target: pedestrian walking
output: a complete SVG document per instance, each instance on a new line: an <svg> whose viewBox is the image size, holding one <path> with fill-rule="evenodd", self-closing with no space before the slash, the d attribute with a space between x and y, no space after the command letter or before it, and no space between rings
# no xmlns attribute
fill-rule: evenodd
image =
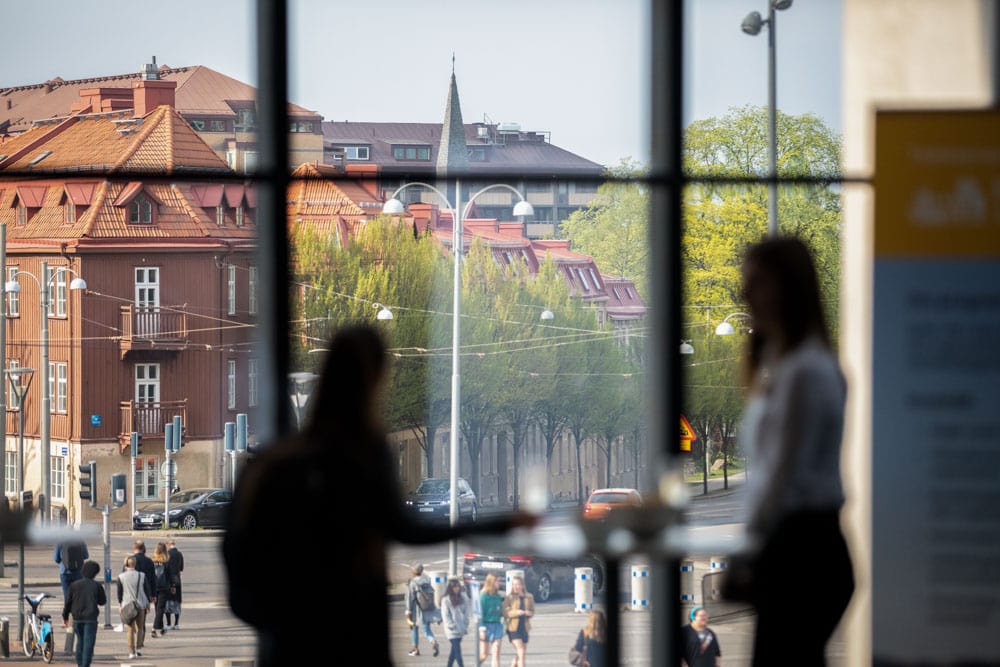
<svg viewBox="0 0 1000 667"><path fill-rule="evenodd" d="M140 652L144 645L146 630L145 624L149 619L149 609L155 609L156 599L155 574L155 567L151 559L146 553L146 545L142 539L136 539L133 543L133 555L135 559L135 569L144 575L143 579L146 595L149 601L149 606L143 619L137 639L136 649Z"/></svg>
<svg viewBox="0 0 1000 667"><path fill-rule="evenodd" d="M132 659L141 655L141 648L145 633L145 619L150 602L146 592L145 574L136 569L136 559L134 555L125 558L124 571L117 576L117 600L121 611L122 621L127 634L128 652L128 658ZM135 616L127 621L127 611L133 603L135 608Z"/></svg>
<svg viewBox="0 0 1000 667"><path fill-rule="evenodd" d="M252 464L244 467L237 483L222 546L226 569L228 601L233 613L258 631L256 667L314 663L315 647L302 639L302 618L323 618L329 615L330 596L316 595L296 600L297 613L288 614L287 590L261 582L260 564L288 562L287 548L315 529L315 519L304 512L287 513L274 499L293 497L304 507L323 506L332 495L370 498L362 512L338 515L339 547L324 554L324 571L334 572L339 579L336 597L350 606L352 617L364 620L351 629L351 642L364 648L366 666L385 667L393 664L388 609L387 551L390 543L435 544L475 534L500 534L517 527L537 525L538 518L526 511L457 525L433 526L416 522L405 509L396 464L392 458L380 410L381 389L389 373L390 358L379 331L368 325L355 325L337 331L326 351L323 372L309 400L309 415L300 430L260 445Z"/></svg>
<svg viewBox="0 0 1000 667"><path fill-rule="evenodd" d="M760 667L793 661L801 665L825 665L825 646L840 620L854 592L853 566L840 523L840 511L845 502L840 465L847 383L831 344L816 271L809 248L797 238L771 238L750 246L743 259L743 293L752 321L745 354L746 380L749 392L739 432L749 455L746 507L747 532L755 546L750 553L732 560L722 592L730 598L741 598L752 603L757 614L752 665ZM787 562L808 562L813 570L823 574L814 581L807 596L802 596L799 583L787 573ZM789 613L787 600L796 599L794 613Z"/></svg>
<svg viewBox="0 0 1000 667"><path fill-rule="evenodd" d="M68 627L70 614L73 619L73 629L75 641L75 658L77 667L90 667L96 642L99 607L105 605L107 601L103 585L93 579L100 572L101 566L95 561L87 560L82 567L82 577L69 585L62 612L63 625Z"/></svg>
<svg viewBox="0 0 1000 667"><path fill-rule="evenodd" d="M175 576L175 591L170 600L168 600L165 609L165 628L173 630L179 629L179 620L181 612L182 598L182 575L184 567L184 560L182 552L178 549L174 538L169 538L166 543L170 566Z"/></svg>
<svg viewBox="0 0 1000 667"><path fill-rule="evenodd" d="M510 667L526 667L526 651L529 638L530 624L530 619L534 614L535 607L533 595L526 591L524 580L522 576L516 576L511 579L510 590L504 599L502 608L507 630L508 637L515 650L515 657Z"/></svg>
<svg viewBox="0 0 1000 667"><path fill-rule="evenodd" d="M155 599L155 611L151 636L155 638L164 636L166 632L164 625L164 619L167 602L171 600L175 591L176 578L170 565L169 557L165 543L161 542L156 545L151 559L154 565Z"/></svg>
<svg viewBox="0 0 1000 667"><path fill-rule="evenodd" d="M53 561L59 565L60 580L64 601L65 601L70 584L82 577L82 566L89 557L89 551L85 542L81 540L68 540L55 545L53 553Z"/></svg>
<svg viewBox="0 0 1000 667"><path fill-rule="evenodd" d="M434 658L439 655L439 644L431 627L431 623L442 623L441 612L434 599L434 591L430 578L426 575L422 563L412 567L411 577L408 583L405 600L406 619L411 630L412 645L408 655L413 656L420 656L419 637L421 629L426 639L430 642Z"/></svg>
<svg viewBox="0 0 1000 667"><path fill-rule="evenodd" d="M479 663L484 663L489 656L491 662L489 667L499 667L501 646L504 634L503 611L503 597L499 591L499 581L497 575L491 572L485 577L480 595L480 634Z"/></svg>
<svg viewBox="0 0 1000 667"><path fill-rule="evenodd" d="M450 643L450 651L447 662L447 667L464 667L461 649L462 638L467 634L472 614L472 603L470 598L466 595L462 581L453 576L448 579L445 592L441 600L441 612L445 633Z"/></svg>
<svg viewBox="0 0 1000 667"><path fill-rule="evenodd" d="M607 634L606 619L604 613L599 610L591 610L588 614L585 625L579 632L573 648L580 657L579 662L570 663L579 667L605 667L605 650Z"/></svg>
<svg viewBox="0 0 1000 667"><path fill-rule="evenodd" d="M699 606L695 606L689 614L690 623L682 627L681 646L682 654L680 664L684 667L721 667L721 651L717 636L708 626L709 617L707 610Z"/></svg>

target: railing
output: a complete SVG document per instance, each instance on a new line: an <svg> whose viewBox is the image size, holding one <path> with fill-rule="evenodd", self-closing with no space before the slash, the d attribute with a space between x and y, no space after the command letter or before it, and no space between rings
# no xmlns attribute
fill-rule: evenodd
<svg viewBox="0 0 1000 667"><path fill-rule="evenodd" d="M174 416L181 416L182 423L186 424L187 399L182 400L159 402L122 401L120 405L120 436L127 443L129 434L134 431L143 435L158 436L163 436L165 424L172 423Z"/></svg>
<svg viewBox="0 0 1000 667"><path fill-rule="evenodd" d="M136 340L161 341L168 342L186 340L188 335L187 320L187 313L171 309L165 310L159 307L150 307L131 305L121 306L121 327L123 340Z"/></svg>

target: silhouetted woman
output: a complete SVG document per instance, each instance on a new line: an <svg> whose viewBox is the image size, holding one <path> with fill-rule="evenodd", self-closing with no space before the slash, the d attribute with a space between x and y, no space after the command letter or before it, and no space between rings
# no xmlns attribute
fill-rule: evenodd
<svg viewBox="0 0 1000 667"><path fill-rule="evenodd" d="M825 665L825 645L835 629L854 591L853 569L838 517L845 500L841 482L840 459L847 385L829 339L814 263L806 245L794 238L774 238L750 246L743 262L744 295L753 322L745 361L750 390L739 434L751 460L747 490L748 530L751 538L759 540L760 548L753 560L752 598L757 614L753 664L757 666L781 664ZM808 563L808 586L789 568L794 563Z"/></svg>
<svg viewBox="0 0 1000 667"><path fill-rule="evenodd" d="M380 333L367 326L350 326L337 332L330 345L318 386L309 401L309 419L302 430L270 445L242 470L222 548L227 568L229 602L234 614L258 630L258 666L310 664L316 660L316 645L303 630L304 624L321 628L335 606L349 605L354 618L364 620L351 628L351 645L365 652L360 662L369 665L391 665L387 597L386 551L390 540L411 544L443 542L473 532L501 532L517 525L533 525L533 517L517 515L453 527L417 525L405 514L395 467L380 419L379 400L388 360ZM329 585L321 588L287 585L287 580L320 566ZM330 549L300 548L325 523L334 534L336 547Z"/></svg>

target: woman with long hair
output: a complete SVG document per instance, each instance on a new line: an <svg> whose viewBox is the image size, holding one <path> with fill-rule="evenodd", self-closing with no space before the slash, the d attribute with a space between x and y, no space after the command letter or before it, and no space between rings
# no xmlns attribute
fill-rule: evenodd
<svg viewBox="0 0 1000 667"><path fill-rule="evenodd" d="M503 619L503 597L500 593L498 578L495 573L488 573L484 580L480 595L481 623L480 629L482 646L479 653L479 663L484 662L489 656L491 659L491 667L500 667L500 651L504 632Z"/></svg>
<svg viewBox="0 0 1000 667"><path fill-rule="evenodd" d="M461 652L461 645L462 639L467 632L472 614L471 608L472 604L465 592L464 585L461 580L453 576L448 579L444 595L441 600L441 610L445 633L451 645L446 667L458 666L465 667Z"/></svg>
<svg viewBox="0 0 1000 667"><path fill-rule="evenodd" d="M757 612L753 665L775 665L791 660L800 665L825 665L825 645L835 629L854 591L853 568L838 516L845 501L840 472L840 459L847 385L830 341L817 275L809 248L796 238L771 238L750 246L743 261L744 295L752 321L745 360L750 389L739 433L750 459L747 493L747 529L752 542L759 545L751 560L749 597ZM811 582L809 595L801 596L800 583L787 575L788 562L809 562L811 571L822 573ZM787 601L796 600L794 613L788 613Z"/></svg>
<svg viewBox="0 0 1000 667"><path fill-rule="evenodd" d="M529 638L530 624L530 618L533 617L535 608L533 595L526 590L524 579L520 576L515 576L511 578L510 589L503 602L503 617L507 625L507 634L515 650L515 657L510 667L526 667L526 650Z"/></svg>
<svg viewBox="0 0 1000 667"><path fill-rule="evenodd" d="M574 648L584 657L580 667L605 667L605 648L607 631L605 614L601 611L594 609L589 612L584 627L580 630Z"/></svg>

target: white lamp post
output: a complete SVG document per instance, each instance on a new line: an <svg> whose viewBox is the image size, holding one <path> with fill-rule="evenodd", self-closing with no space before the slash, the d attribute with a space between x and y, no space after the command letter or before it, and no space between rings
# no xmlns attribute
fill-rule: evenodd
<svg viewBox="0 0 1000 667"><path fill-rule="evenodd" d="M454 258L453 303L451 409L450 438L450 505L449 512L451 525L456 525L458 518L457 485L459 462L460 384L460 357L461 259L463 252L463 219L468 213L474 200L486 191L498 188L508 189L520 198L513 210L513 216L522 218L534 215L533 207L514 187L504 184L489 185L471 195L464 209L461 208L461 183L456 179L456 206L452 207L446 195L434 186L420 182L411 182L397 189L383 207L383 213L398 215L404 213L405 207L397 197L403 190L412 187L424 187L437 194L451 214L453 222L453 250ZM452 540L449 545L449 576L457 575L457 540Z"/></svg>
<svg viewBox="0 0 1000 667"><path fill-rule="evenodd" d="M49 370L49 334L48 323L50 304L50 293L51 283L64 272L69 272L76 276L70 283L70 290L85 290L88 284L76 271L68 267L54 267L52 275L48 277L48 263L42 260L41 265L42 280L27 271L18 270L5 285L6 292L20 293L20 287L17 277L23 275L31 277L39 287L41 310L41 371L42 393L40 424L41 493L45 503L41 505L43 525L49 525L51 516L50 473L50 438L51 400Z"/></svg>
<svg viewBox="0 0 1000 667"><path fill-rule="evenodd" d="M741 26L744 33L757 36L765 23L768 27L768 112L769 176L772 180L769 185L768 208L768 234L772 237L777 236L777 184L775 180L777 175L776 156L776 112L775 19L776 10L787 10L792 4L793 0L769 0L768 19L763 19L759 12L753 11L744 18Z"/></svg>
<svg viewBox="0 0 1000 667"><path fill-rule="evenodd" d="M726 336L735 334L735 329L729 321L731 318L738 317L742 317L748 319L748 320L752 318L749 314L741 312L733 313L725 317L723 321L715 328L715 334L721 336Z"/></svg>
<svg viewBox="0 0 1000 667"><path fill-rule="evenodd" d="M18 449L18 497L22 499L25 488L24 477L24 402L33 377L34 369L25 367L19 367L4 371L7 375L13 393L17 396L18 402L19 424ZM25 555L24 540L21 540L19 546L18 571L18 611L19 621L18 636L23 637L24 633L24 599ZM2 502L7 502L5 497Z"/></svg>

